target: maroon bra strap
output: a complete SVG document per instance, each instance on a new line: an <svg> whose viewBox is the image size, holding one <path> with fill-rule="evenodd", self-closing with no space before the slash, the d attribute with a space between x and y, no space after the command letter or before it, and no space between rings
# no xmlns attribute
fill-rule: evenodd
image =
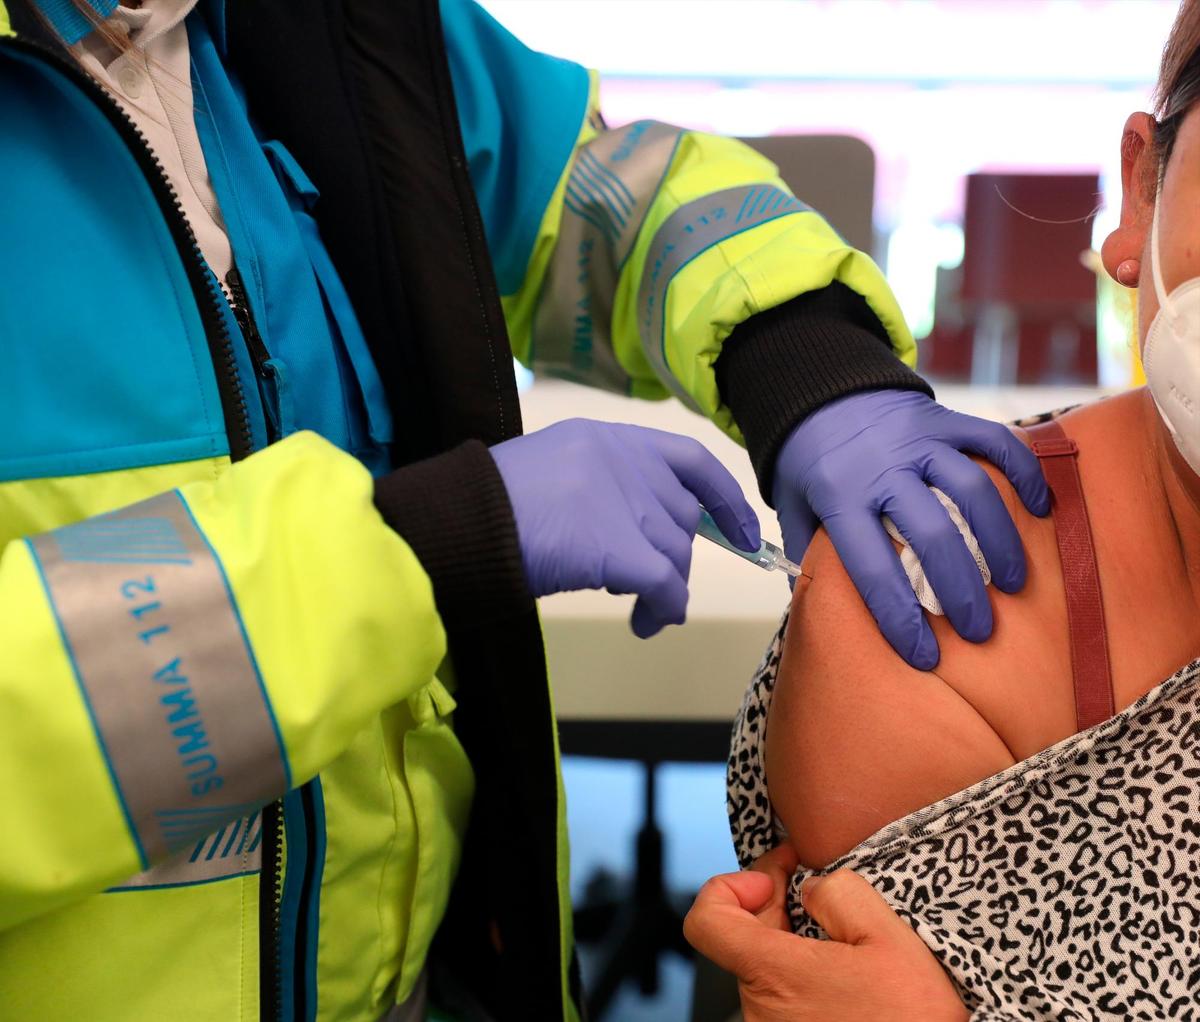
<svg viewBox="0 0 1200 1022"><path fill-rule="evenodd" d="M1033 452L1039 458L1052 495L1052 508L1066 596L1077 723L1078 730L1084 730L1111 717L1115 711L1105 620L1092 532L1077 465L1078 447L1067 435L1059 423L1053 420L1028 428Z"/></svg>

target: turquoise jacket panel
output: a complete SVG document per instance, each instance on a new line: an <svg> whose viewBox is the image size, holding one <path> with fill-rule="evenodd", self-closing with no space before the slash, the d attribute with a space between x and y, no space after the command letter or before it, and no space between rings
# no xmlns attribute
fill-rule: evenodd
<svg viewBox="0 0 1200 1022"><path fill-rule="evenodd" d="M0 250L0 480L77 474L220 455L229 449L205 331L181 256L142 168L103 111L65 75L36 58L7 47L0 54L0 218L4 238Z"/></svg>
<svg viewBox="0 0 1200 1022"><path fill-rule="evenodd" d="M441 0L441 11L459 119L472 180L479 203L500 292L511 295L520 289L543 215L571 157L587 108L590 84L587 71L579 65L531 50L508 32L473 0Z"/></svg>

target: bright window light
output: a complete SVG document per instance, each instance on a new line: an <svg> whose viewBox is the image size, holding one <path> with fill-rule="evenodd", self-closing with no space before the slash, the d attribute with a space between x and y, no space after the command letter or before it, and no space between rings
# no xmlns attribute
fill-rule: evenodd
<svg viewBox="0 0 1200 1022"><path fill-rule="evenodd" d="M1139 84L1157 63L1166 34L1179 6L1172 0L690 0L483 0L483 5L529 46L594 67L610 75L756 79L902 81L942 84L948 81Z"/></svg>

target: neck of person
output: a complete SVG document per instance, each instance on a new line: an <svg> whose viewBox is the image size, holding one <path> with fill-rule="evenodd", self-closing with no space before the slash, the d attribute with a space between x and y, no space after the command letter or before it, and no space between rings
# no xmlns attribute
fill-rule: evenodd
<svg viewBox="0 0 1200 1022"><path fill-rule="evenodd" d="M1183 569L1186 573L1194 599L1200 606L1200 477L1194 472L1178 449L1147 390L1145 415L1147 429L1154 447L1154 460L1164 496L1168 520L1173 529Z"/></svg>

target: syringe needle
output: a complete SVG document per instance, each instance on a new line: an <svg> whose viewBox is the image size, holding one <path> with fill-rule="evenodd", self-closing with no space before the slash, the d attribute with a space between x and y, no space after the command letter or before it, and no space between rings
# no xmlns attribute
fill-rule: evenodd
<svg viewBox="0 0 1200 1022"><path fill-rule="evenodd" d="M767 571L780 570L794 577L799 577L801 572L800 567L786 557L781 549L775 545L766 541L762 542L756 551L746 551L738 548L727 539L707 510L702 508L697 534Z"/></svg>

